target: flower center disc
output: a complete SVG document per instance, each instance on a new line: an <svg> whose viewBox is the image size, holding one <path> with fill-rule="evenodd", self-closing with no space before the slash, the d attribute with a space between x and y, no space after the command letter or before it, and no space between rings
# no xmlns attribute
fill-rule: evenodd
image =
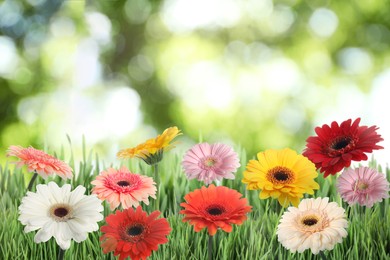
<svg viewBox="0 0 390 260"><path fill-rule="evenodd" d="M288 184L292 183L295 179L295 175L294 172L289 169L285 167L282 167L278 166L269 170L267 174L267 179L274 184Z"/></svg>
<svg viewBox="0 0 390 260"><path fill-rule="evenodd" d="M51 218L58 222L64 222L72 218L72 209L68 204L61 203L52 205L49 210L49 214Z"/></svg>
<svg viewBox="0 0 390 260"><path fill-rule="evenodd" d="M56 208L54 211L54 215L60 218L61 218L67 215L68 214L68 210L65 208Z"/></svg>
<svg viewBox="0 0 390 260"><path fill-rule="evenodd" d="M311 226L317 224L318 222L319 221L315 218L307 218L303 220L302 223L307 226Z"/></svg>
<svg viewBox="0 0 390 260"><path fill-rule="evenodd" d="M351 143L352 139L353 138L347 137L341 137L336 139L331 143L330 147L334 150L340 150L345 148Z"/></svg>
<svg viewBox="0 0 390 260"><path fill-rule="evenodd" d="M209 206L206 210L209 214L213 216L217 216L223 214L225 212L224 208L221 207L217 205L213 206Z"/></svg>
<svg viewBox="0 0 390 260"><path fill-rule="evenodd" d="M365 182L360 180L357 180L355 186L358 191L366 192L365 191L367 190L368 186L369 185Z"/></svg>
<svg viewBox="0 0 390 260"><path fill-rule="evenodd" d="M131 185L130 184L128 181L120 181L116 183L118 184L116 185L118 185L122 187L126 187Z"/></svg>
<svg viewBox="0 0 390 260"><path fill-rule="evenodd" d="M214 165L215 164L215 160L211 158L207 158L209 159L206 159L204 163L206 167L207 166L210 167Z"/></svg>
<svg viewBox="0 0 390 260"><path fill-rule="evenodd" d="M141 234L144 230L143 226L139 225L136 225L131 227L127 230L127 234L131 236L137 236Z"/></svg>
<svg viewBox="0 0 390 260"><path fill-rule="evenodd" d="M310 211L303 214L303 215L299 216L297 220L300 231L307 233L305 232L307 232L311 234L314 232L318 232L323 230L327 227L329 226L329 220L327 216L324 212L321 212L316 210L314 211L310 210Z"/></svg>

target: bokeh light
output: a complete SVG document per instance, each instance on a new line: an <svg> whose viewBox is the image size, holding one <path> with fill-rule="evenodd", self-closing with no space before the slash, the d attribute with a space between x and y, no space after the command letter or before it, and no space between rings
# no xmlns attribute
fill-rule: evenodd
<svg viewBox="0 0 390 260"><path fill-rule="evenodd" d="M182 139L192 143L199 139L231 143L246 148L249 157L264 149L289 147L302 151L307 136L313 134L315 126L361 116L363 125L378 125L385 140L384 146L389 143L390 122L383 115L388 109L387 90L390 80L389 21L377 13L386 9L385 3L373 3L363 7L360 1L354 1L354 8L343 2L257 0L244 0L187 1L181 0L149 1L143 0L111 1L62 1L30 0L22 2L7 0L0 3L0 104L2 120L0 126L0 145L4 151L10 144L31 145L57 149L67 144L67 136L76 144L80 145L84 136L87 143L108 160L114 160L117 150L137 143L172 125L177 125L187 135ZM374 154L380 163L386 164L390 155L385 149Z"/></svg>

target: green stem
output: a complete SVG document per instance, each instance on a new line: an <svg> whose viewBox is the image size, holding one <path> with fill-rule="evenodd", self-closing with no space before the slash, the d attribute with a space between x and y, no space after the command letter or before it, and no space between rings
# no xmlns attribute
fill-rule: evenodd
<svg viewBox="0 0 390 260"><path fill-rule="evenodd" d="M323 251L320 251L319 254L322 260L327 260L327 259Z"/></svg>
<svg viewBox="0 0 390 260"><path fill-rule="evenodd" d="M212 253L213 247L212 248L213 244L213 236L209 235L208 240L208 260L212 260L212 256L213 252Z"/></svg>
<svg viewBox="0 0 390 260"><path fill-rule="evenodd" d="M155 203L155 209L158 210L159 210L159 203L160 187L159 183L160 185L158 170L158 163L157 163L153 165L154 174L154 178L156 183L157 189L157 193Z"/></svg>
<svg viewBox="0 0 390 260"><path fill-rule="evenodd" d="M34 170L34 174L31 179L28 186L27 190L30 191L32 190L32 187L34 182L38 175L39 174L35 171Z"/></svg>
<svg viewBox="0 0 390 260"><path fill-rule="evenodd" d="M59 249L58 256L57 260L63 260L64 256L65 250L63 250L59 245Z"/></svg>

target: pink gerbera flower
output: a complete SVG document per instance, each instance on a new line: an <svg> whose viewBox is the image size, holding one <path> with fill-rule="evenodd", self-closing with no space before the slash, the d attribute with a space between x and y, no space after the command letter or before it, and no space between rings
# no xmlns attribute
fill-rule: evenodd
<svg viewBox="0 0 390 260"><path fill-rule="evenodd" d="M68 178L72 178L72 170L69 165L62 161L54 157L32 147L24 148L20 146L10 146L7 152L7 156L13 156L17 157L21 160L16 162L15 163L17 167L21 167L27 164L28 171L37 173L45 179L51 175L56 174L65 180Z"/></svg>
<svg viewBox="0 0 390 260"><path fill-rule="evenodd" d="M345 169L338 179L337 184L337 189L344 201L351 205L357 203L362 206L372 207L374 203L382 201L384 199L389 197L389 183L386 179L384 174L380 173L374 169L362 166L356 169L350 169L352 168Z"/></svg>
<svg viewBox="0 0 390 260"><path fill-rule="evenodd" d="M149 196L155 199L156 190L155 183L152 178L130 172L124 165L122 168L118 170L111 168L107 169L107 171L102 171L91 184L95 185L92 190L92 194L97 194L98 198L102 200L106 200L110 205L110 209L113 210L121 204L124 209L130 208L131 206L137 207L142 200L145 204L149 205Z"/></svg>
<svg viewBox="0 0 390 260"><path fill-rule="evenodd" d="M215 180L222 180L223 178L230 179L236 178L233 174L240 165L238 155L234 152L232 148L224 144L218 143L214 144L203 143L193 146L185 155L182 164L186 174L189 179L197 178L200 181L204 181L207 186Z"/></svg>

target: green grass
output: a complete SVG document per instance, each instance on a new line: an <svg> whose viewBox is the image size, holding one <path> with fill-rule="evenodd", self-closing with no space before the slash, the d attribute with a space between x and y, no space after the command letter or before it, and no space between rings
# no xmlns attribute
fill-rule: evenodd
<svg viewBox="0 0 390 260"><path fill-rule="evenodd" d="M227 233L219 231L213 240L214 251L213 255L214 259L234 260L255 259L321 259L307 250L301 254L297 253L292 254L278 243L276 233L276 228L283 210L278 204L276 200L258 200L258 191L245 191L245 185L241 183L242 173L248 160L243 149L238 148L242 165L238 171L235 180L224 180L221 184L240 191L247 199L254 209L249 215L248 219L243 225L234 227L233 232ZM181 210L180 204L186 193L202 186L197 180L188 181L181 168L181 161L183 153L175 149L164 155L164 159L159 165L160 179L159 188L160 192L159 207L171 225L172 231L168 237L169 243L159 246L159 250L154 252L149 259L207 259L207 234L205 230L199 233L195 233L192 226L182 222L182 216L177 213ZM350 207L341 200L335 189L335 177L331 176L325 179L320 175L317 180L321 188L315 193L315 197L330 197L330 201L336 201L346 209L349 222L348 235L341 244L337 244L333 250L325 253L327 259L390 259L390 215L389 198L370 209L357 206ZM34 244L33 239L36 232L24 233L22 224L18 221L18 209L21 199L25 195L28 182L32 175L26 172L26 168L16 169L13 164L0 165L0 210L1 214L0 229L0 259L56 259L58 248L53 238L46 243ZM106 165L100 161L98 156L92 152L87 152L84 145L82 158L74 158L72 152L67 160L72 168L77 168L76 174L70 182L74 190L77 185L85 186L89 194L92 187L90 183L100 171L111 165ZM90 233L87 240L79 244L72 241L72 245L65 253L65 259L116 259L112 254L103 255L99 242L100 232ZM140 160L134 159L122 162L134 172L153 176L152 168ZM48 182L54 180L61 186L65 182L58 177L49 178L45 181L39 177L35 184ZM104 215L106 216L111 213L107 204L103 202L105 206ZM57 157L64 158L63 148ZM390 179L390 170L386 169L387 179ZM143 210L152 211L147 206L143 205ZM114 164L119 168L120 160ZM103 220L100 224L105 225Z"/></svg>

